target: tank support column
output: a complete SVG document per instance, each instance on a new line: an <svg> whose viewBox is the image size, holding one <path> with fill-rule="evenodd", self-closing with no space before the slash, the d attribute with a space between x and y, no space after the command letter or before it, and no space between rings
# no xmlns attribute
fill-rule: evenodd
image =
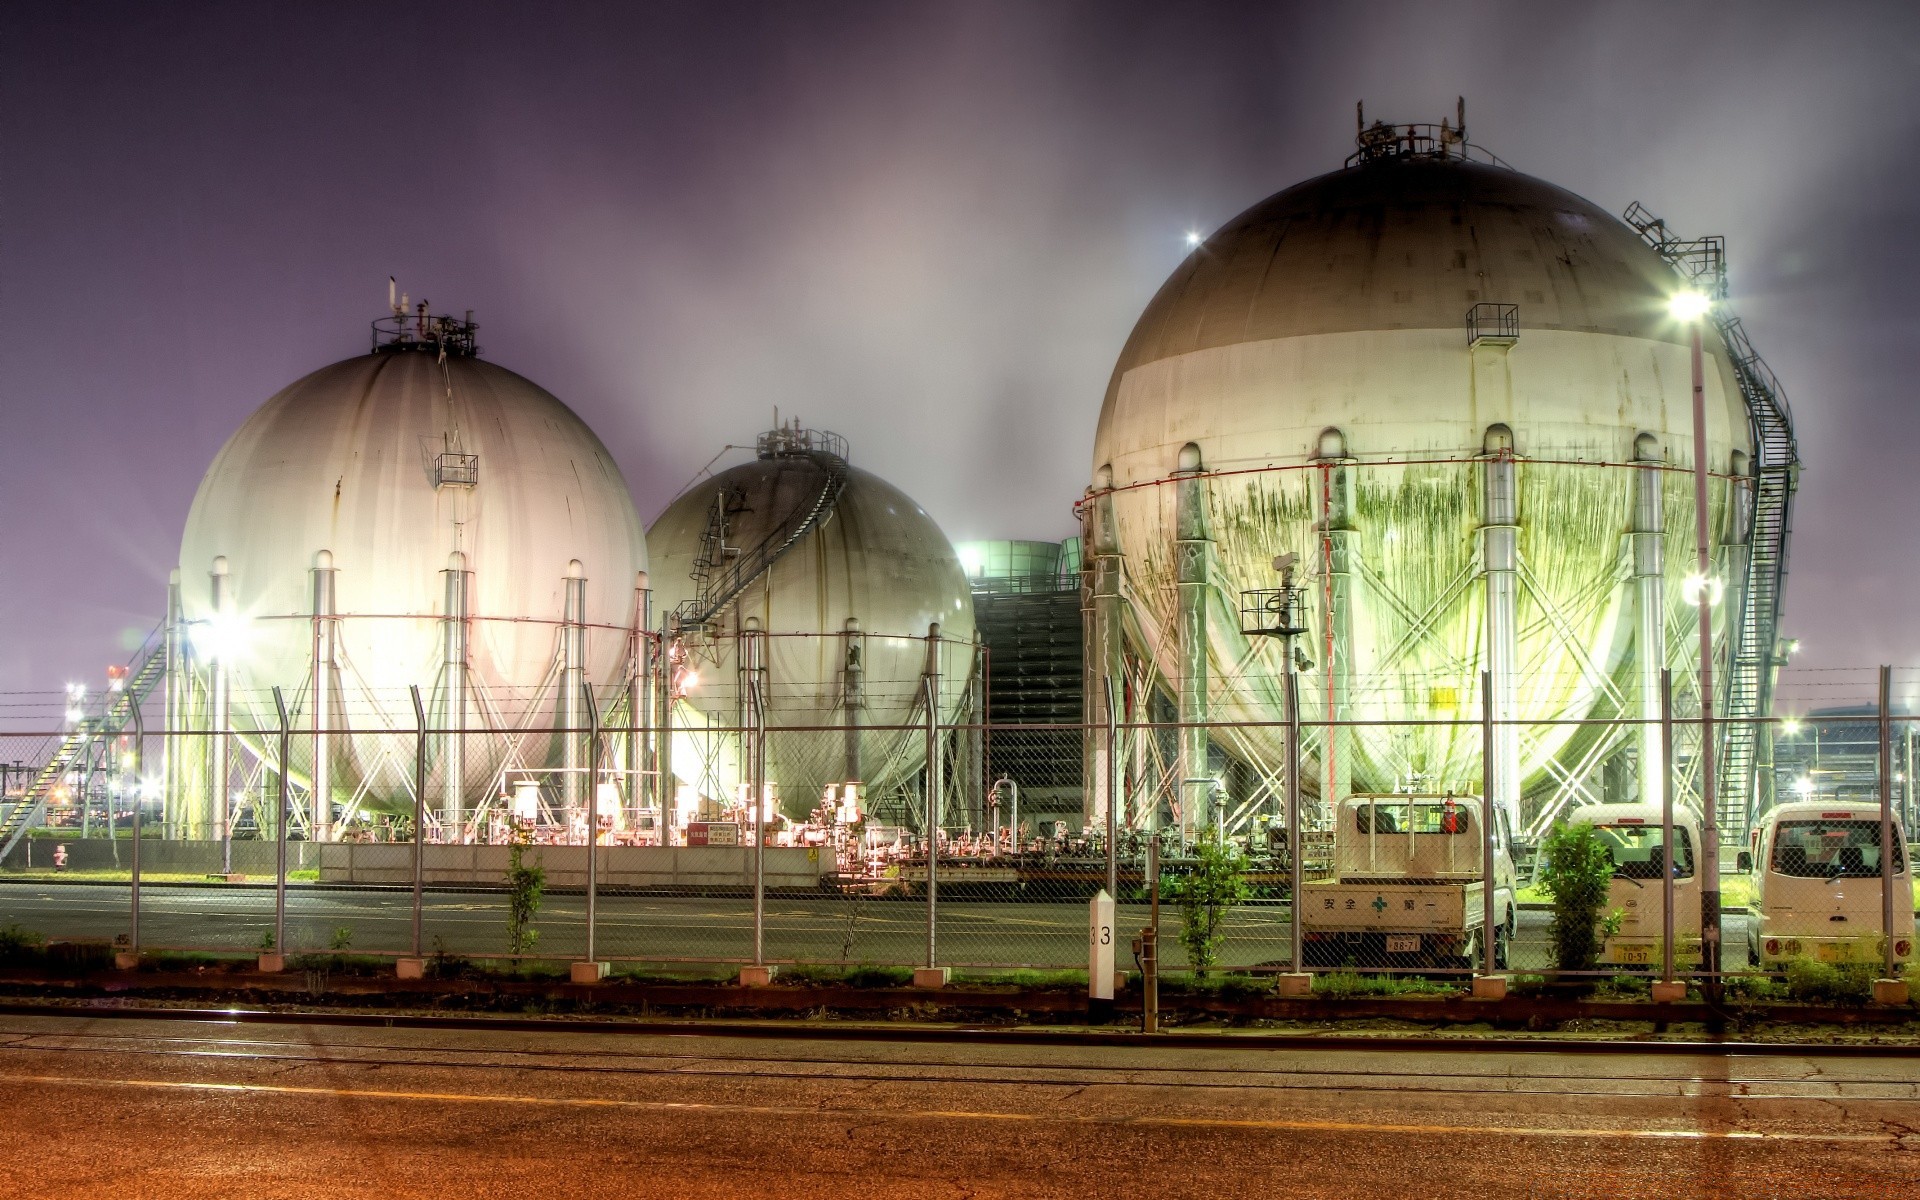
<svg viewBox="0 0 1920 1200"><path fill-rule="evenodd" d="M1321 464L1322 596L1322 627L1317 652L1324 675L1324 711L1329 723L1351 718L1352 640L1353 470L1343 433L1336 428L1323 431L1316 458ZM1353 729L1330 723L1321 739L1321 804L1328 815L1351 788Z"/></svg>
<svg viewBox="0 0 1920 1200"><path fill-rule="evenodd" d="M848 617L844 623L843 650L842 704L845 727L843 782L857 784L863 782L862 743L861 722L865 707L864 668L864 641L857 618Z"/></svg>
<svg viewBox="0 0 1920 1200"><path fill-rule="evenodd" d="M633 625L630 636L627 670L627 700L629 728L625 740L626 805L631 807L637 824L640 811L646 806L647 786L645 781L654 764L648 749L651 704L653 692L650 675L651 659L649 643L651 616L651 595L648 572L640 570L636 577Z"/></svg>
<svg viewBox="0 0 1920 1200"><path fill-rule="evenodd" d="M1659 439L1652 433L1641 433L1635 440L1634 461L1641 465L1635 473L1635 501L1632 540L1636 614L1635 656L1641 723L1638 733L1638 801L1644 803L1662 804L1667 775L1661 740L1661 675L1666 663L1664 577L1664 469L1656 465L1665 462Z"/></svg>
<svg viewBox="0 0 1920 1200"><path fill-rule="evenodd" d="M337 667L338 655L337 573L330 550L317 551L310 578L312 619L312 699L310 715L313 744L312 769L309 806L309 837L316 841L332 841L332 796L333 740L331 734L336 723L335 708L338 695Z"/></svg>
<svg viewBox="0 0 1920 1200"><path fill-rule="evenodd" d="M563 730L563 804L569 825L580 809L583 793L584 772L589 768L583 764L582 741L586 718L583 708L585 677L585 597L586 581L582 564L578 559L569 561L565 580L561 686L559 711Z"/></svg>
<svg viewBox="0 0 1920 1200"><path fill-rule="evenodd" d="M1189 443L1181 449L1175 474L1177 482L1176 545L1178 602L1177 631L1180 667L1179 696L1178 764L1183 838L1190 841L1214 824L1212 786L1209 774L1209 741L1205 722L1209 719L1208 614L1212 542L1209 535L1201 453L1197 444Z"/></svg>
<svg viewBox="0 0 1920 1200"><path fill-rule="evenodd" d="M1506 809L1511 820L1518 824L1520 795L1518 729L1507 723L1514 718L1517 657L1517 494L1513 435L1507 426L1498 424L1488 427L1483 444L1483 564L1485 583L1487 662L1493 690L1493 729L1492 799Z"/></svg>
<svg viewBox="0 0 1920 1200"><path fill-rule="evenodd" d="M182 614L180 571L176 567L169 575L167 598L166 655L166 677L164 701L164 734L162 744L162 777L164 789L162 815L163 835L169 839L184 839L188 816L190 784L185 765L190 741L179 736L186 726L192 677L187 664L187 639Z"/></svg>
<svg viewBox="0 0 1920 1200"><path fill-rule="evenodd" d="M470 625L469 599L471 573L466 570L466 556L460 551L451 552L445 574L445 601L443 625L445 700L442 765L443 787L441 810L442 840L461 842L464 819L464 731L468 706L468 676Z"/></svg>
<svg viewBox="0 0 1920 1200"><path fill-rule="evenodd" d="M235 648L231 645L232 602L228 564L225 556L216 556L210 573L212 634L209 640L212 648L209 728L210 736L208 805L198 814L199 828L193 831L193 836L217 840L228 846L230 794L229 789L229 731L231 723L229 674L227 660ZM223 852L223 872L230 868L227 854Z"/></svg>

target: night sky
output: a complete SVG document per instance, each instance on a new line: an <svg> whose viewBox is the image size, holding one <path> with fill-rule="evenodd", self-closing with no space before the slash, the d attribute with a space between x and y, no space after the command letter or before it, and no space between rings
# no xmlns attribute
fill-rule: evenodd
<svg viewBox="0 0 1920 1200"><path fill-rule="evenodd" d="M1438 121L1464 91L1473 141L1616 212L1639 198L1683 234L1728 236L1734 304L1794 401L1804 460L1785 621L1811 667L1920 663L1920 418L1915 293L1920 287L1920 8L1910 5L1299 5L884 3L863 4L375 5L9 4L0 31L0 691L59 689L70 678L93 682L158 620L193 489L220 444L265 398L309 370L363 351L390 275L441 311L476 310L485 354L560 395L602 435L649 521L714 452L789 414L851 437L854 461L907 488L955 538L1068 536L1110 368L1139 310L1201 232L1291 182L1338 167L1351 146L1356 98L1387 121Z"/></svg>

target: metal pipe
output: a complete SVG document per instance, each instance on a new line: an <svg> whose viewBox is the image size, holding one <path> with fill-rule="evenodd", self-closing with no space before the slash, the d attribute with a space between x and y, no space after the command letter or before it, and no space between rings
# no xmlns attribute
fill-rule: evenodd
<svg viewBox="0 0 1920 1200"><path fill-rule="evenodd" d="M671 613L663 614L662 626L656 645L655 685L657 694L656 721L656 789L660 843L663 847L671 844L671 822L677 790L672 761L672 740L675 676L674 654L679 644L676 620Z"/></svg>
<svg viewBox="0 0 1920 1200"><path fill-rule="evenodd" d="M187 667L187 648L181 598L181 572L176 568L169 572L167 595L165 689L163 702L162 793L161 817L164 837L185 839L187 830L185 771L178 743L179 733L186 727L187 695L190 678Z"/></svg>
<svg viewBox="0 0 1920 1200"><path fill-rule="evenodd" d="M1674 723L1671 669L1661 668L1659 684L1661 762L1666 765L1658 781L1661 795L1664 856L1666 863L1662 885L1662 975L1663 981L1672 983L1675 972L1675 924L1674 901L1675 865L1674 846L1674 790L1672 786L1672 774Z"/></svg>
<svg viewBox="0 0 1920 1200"><path fill-rule="evenodd" d="M843 629L843 713L846 723L844 753L843 782L862 783L863 776L861 719L865 708L864 645L858 618L846 618Z"/></svg>
<svg viewBox="0 0 1920 1200"><path fill-rule="evenodd" d="M587 868L586 873L586 962L596 963L597 891L599 822L598 801L598 771L601 749L601 728L598 708L589 686L583 683L581 701L589 722L589 750L586 804L587 810L586 837Z"/></svg>
<svg viewBox="0 0 1920 1200"><path fill-rule="evenodd" d="M278 778L275 826L276 854L275 915L275 951L284 955L286 949L285 926L287 869L287 821L290 810L288 788L291 736L290 720L281 687L275 686L271 690L278 721Z"/></svg>
<svg viewBox="0 0 1920 1200"><path fill-rule="evenodd" d="M1702 844L1700 855L1703 965L1706 971L1705 998L1712 1004L1720 1001L1721 940L1719 853L1713 698L1713 638L1710 523L1708 505L1708 450L1704 390L1701 320L1691 322L1690 353L1692 396L1696 551L1699 582L1698 607L1700 726L1700 754L1702 789Z"/></svg>
<svg viewBox="0 0 1920 1200"><path fill-rule="evenodd" d="M1896 850L1892 812L1892 766L1891 667L1882 665L1879 672L1878 714L1880 834L1880 860L1883 942L1883 978L1892 979L1895 971L1894 882L1892 864Z"/></svg>
<svg viewBox="0 0 1920 1200"><path fill-rule="evenodd" d="M1482 859L1483 922L1481 942L1483 975L1492 975L1497 965L1496 945L1498 938L1496 926L1495 875L1494 804L1483 795L1481 819L1483 848ZM1487 788L1494 745L1492 670L1483 670L1481 674L1483 773L1483 794Z"/></svg>
<svg viewBox="0 0 1920 1200"><path fill-rule="evenodd" d="M409 689L416 717L416 744L412 844L411 957L417 960L422 957L423 853L424 800L427 776L427 717L418 686L413 684Z"/></svg>
<svg viewBox="0 0 1920 1200"><path fill-rule="evenodd" d="M1148 842L1145 869L1150 908L1148 926L1143 931L1141 961L1143 978L1142 1027L1144 1033L1157 1032L1159 1020L1158 985L1158 947L1160 928L1159 832L1157 803Z"/></svg>

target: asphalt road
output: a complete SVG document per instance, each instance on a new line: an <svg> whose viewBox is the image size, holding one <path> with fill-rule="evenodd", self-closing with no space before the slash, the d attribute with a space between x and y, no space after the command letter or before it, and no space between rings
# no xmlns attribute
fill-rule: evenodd
<svg viewBox="0 0 1920 1200"><path fill-rule="evenodd" d="M1268 1049L1228 1036L1217 1049L1006 1046L549 1032L433 1031L28 1017L0 1016L0 1118L10 1134L0 1158L0 1194L15 1198L379 1198L767 1197L941 1200L947 1197L1395 1197L1862 1200L1920 1195L1920 1090L1912 1058L1657 1055Z"/></svg>
<svg viewBox="0 0 1920 1200"><path fill-rule="evenodd" d="M919 963L925 954L926 908L922 901L824 898L771 898L767 904L767 957L777 960ZM749 899L604 895L599 901L597 955L613 958L751 960L752 910ZM1017 903L943 899L939 907L938 956L947 964L1085 968L1087 908L1081 903ZM256 950L274 926L272 889L215 884L202 886L147 886L141 895L143 948ZM288 891L287 947L290 952L327 950L345 929L349 948L368 952L404 952L411 946L411 893L404 890L294 887ZM110 939L128 930L128 890L124 885L0 881L0 922L13 921L50 937ZM502 892L428 891L423 900L423 950L475 957L503 954L507 900ZM1237 909L1230 916L1222 964L1240 966L1285 962L1289 932L1286 906L1256 904ZM560 959L584 955L584 896L547 896L535 924L541 935L535 950ZM1512 965L1519 969L1547 967L1546 912L1521 911ZM1733 970L1745 969L1745 917L1726 915L1724 965ZM1126 964L1130 938L1147 919L1144 905L1119 909L1119 959ZM1166 966L1184 965L1176 939L1177 913L1164 913Z"/></svg>

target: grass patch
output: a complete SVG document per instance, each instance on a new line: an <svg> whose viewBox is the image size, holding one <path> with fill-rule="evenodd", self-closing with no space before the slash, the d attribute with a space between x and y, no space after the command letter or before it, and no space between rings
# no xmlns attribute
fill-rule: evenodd
<svg viewBox="0 0 1920 1200"><path fill-rule="evenodd" d="M1158 986L1163 995L1216 995L1226 999L1244 999L1272 995L1276 984L1272 977L1239 973L1216 973L1211 971L1204 975L1187 972L1162 972Z"/></svg>
<svg viewBox="0 0 1920 1200"><path fill-rule="evenodd" d="M1418 976L1363 975L1349 968L1315 975L1313 982L1313 993L1321 998L1342 999L1358 997L1426 995L1457 995L1461 990L1459 985Z"/></svg>
<svg viewBox="0 0 1920 1200"><path fill-rule="evenodd" d="M1048 970L1025 968L999 971L979 971L966 973L962 978L964 982L983 985L1016 987L1039 990L1085 990L1089 984L1085 970L1061 969Z"/></svg>

